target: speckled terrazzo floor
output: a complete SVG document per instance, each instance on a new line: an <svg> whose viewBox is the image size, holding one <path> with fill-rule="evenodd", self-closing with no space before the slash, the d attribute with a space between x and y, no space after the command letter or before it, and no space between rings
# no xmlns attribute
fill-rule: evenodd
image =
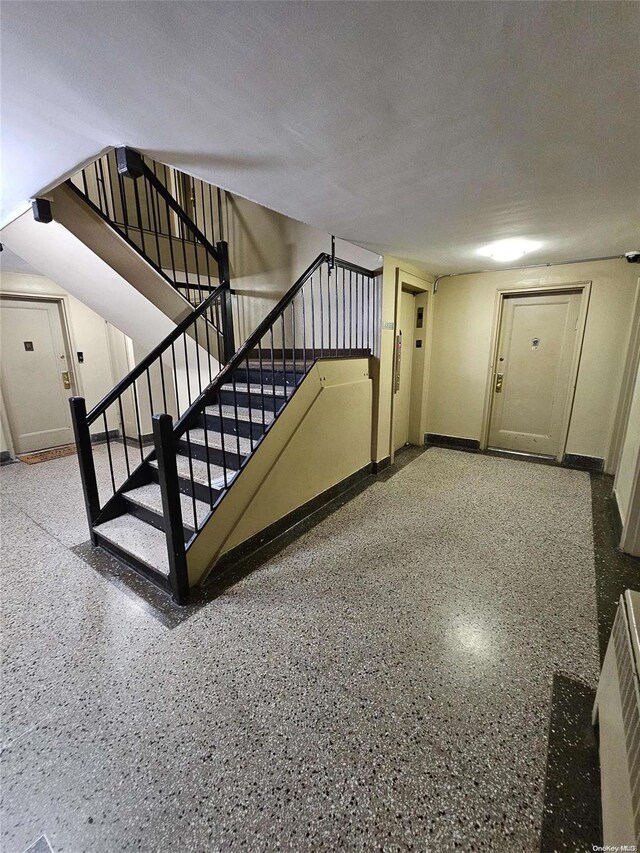
<svg viewBox="0 0 640 853"><path fill-rule="evenodd" d="M229 590L171 629L69 550L87 539L73 458L3 468L3 570L4 661L2 850L20 853L44 834L55 852L210 851L463 850L531 851L540 849L552 688L558 673L589 688L597 683L598 659L590 480L585 473L433 448L390 477L373 484Z"/></svg>

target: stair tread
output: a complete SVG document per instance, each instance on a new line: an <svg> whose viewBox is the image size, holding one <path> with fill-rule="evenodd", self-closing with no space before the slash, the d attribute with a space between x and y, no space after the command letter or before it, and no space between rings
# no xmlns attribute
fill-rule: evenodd
<svg viewBox="0 0 640 853"><path fill-rule="evenodd" d="M235 386L231 383L222 386L222 390L229 391L234 391L234 386L237 393L247 393L247 386L250 394L272 396L285 397L286 390L291 390L291 386L287 387L280 385L274 385L266 381L264 384L250 384L248 387L246 382L242 383L236 382Z"/></svg>
<svg viewBox="0 0 640 853"><path fill-rule="evenodd" d="M237 407L237 420L248 422L250 421L256 424L263 422L263 409L250 409L247 407ZM234 406L224 404L220 407L214 405L206 407L206 413L210 415L220 415L220 408L223 417L236 419L236 410ZM264 411L264 423L269 424L274 418L274 412ZM251 410L251 416L248 414Z"/></svg>
<svg viewBox="0 0 640 853"><path fill-rule="evenodd" d="M124 497L150 510L162 515L162 498L160 485L156 483L150 483L123 493ZM191 497L181 494L180 498L182 510L183 525L191 530L195 529L193 521L193 501ZM203 523L210 511L209 505L203 501L195 500L196 512L199 525Z"/></svg>
<svg viewBox="0 0 640 853"><path fill-rule="evenodd" d="M169 575L169 568L166 539L164 532L157 529L132 515L127 513L96 526L95 531L114 544L166 577Z"/></svg>
<svg viewBox="0 0 640 853"><path fill-rule="evenodd" d="M206 442L205 439L205 430L201 428L197 428L188 431L189 440L202 446L217 449L223 450L223 441L221 432L206 430ZM252 449L252 444L249 438L225 433L224 436L224 451L231 453L240 453L240 455L247 455L251 453Z"/></svg>
<svg viewBox="0 0 640 853"><path fill-rule="evenodd" d="M211 479L211 486L215 489L220 490L225 488L224 473L224 468L212 463L209 465L204 461L195 458L191 458L191 467L189 463L189 457L177 454L176 460L178 475L186 479L192 479L201 484L207 486L209 485L209 471ZM229 484L236 472L229 470L227 472L227 484ZM157 460L153 460L149 464L156 469L158 465Z"/></svg>

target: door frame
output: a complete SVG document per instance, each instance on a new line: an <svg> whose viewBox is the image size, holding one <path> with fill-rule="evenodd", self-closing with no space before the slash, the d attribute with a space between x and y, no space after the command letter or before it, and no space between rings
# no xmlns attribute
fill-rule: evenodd
<svg viewBox="0 0 640 853"><path fill-rule="evenodd" d="M493 322L483 410L483 418L480 445L480 450L487 450L488 446L492 411L493 395L499 339L506 297L517 296L546 295L571 291L581 292L581 299L577 331L570 371L569 389L562 418L560 446L556 459L560 462L564 456L568 437L582 352L592 281L577 281L573 282L533 285L523 287L513 286L496 289L494 303Z"/></svg>
<svg viewBox="0 0 640 853"><path fill-rule="evenodd" d="M31 292L17 291L1 291L0 296L0 302L15 300L29 302L40 302L57 303L60 318L62 335L67 357L67 363L70 369L71 379L71 389L74 396L84 396L81 378L78 374L73 356L76 351L75 341L71 332L69 317L68 296L44 292L35 294ZM2 405L1 413L3 429L6 429L6 437L11 457L15 458L15 444L11 426L5 404L5 394L0 382L0 401Z"/></svg>
<svg viewBox="0 0 640 853"><path fill-rule="evenodd" d="M422 437L420 446L424 444L424 435L426 431L426 420L433 334L433 281L405 270L401 267L396 267L394 302L394 336L392 370L390 418L389 445L390 464L393 464L396 452L394 446L395 404L395 390L397 374L397 329L399 320L401 295L404 285L406 290L416 295L427 294L426 315L425 322L423 326L423 381L419 391L420 422L418 428Z"/></svg>

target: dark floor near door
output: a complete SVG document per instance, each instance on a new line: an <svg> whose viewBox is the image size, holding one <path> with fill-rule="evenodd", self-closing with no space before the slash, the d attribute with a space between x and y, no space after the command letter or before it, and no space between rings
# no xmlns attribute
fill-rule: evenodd
<svg viewBox="0 0 640 853"><path fill-rule="evenodd" d="M3 605L5 634L2 779L3 783L2 850L20 853L44 835L54 852L106 851L343 850L585 850L600 842L596 754L588 720L599 668L599 637L610 623L619 586L632 576L613 568L615 551L598 537L599 483L585 473L433 448L402 453L398 464L308 523L300 539L283 539L253 562L253 572L178 619L169 602L160 614L153 602L136 597L124 580L87 564L82 500L73 459L3 468Z"/></svg>

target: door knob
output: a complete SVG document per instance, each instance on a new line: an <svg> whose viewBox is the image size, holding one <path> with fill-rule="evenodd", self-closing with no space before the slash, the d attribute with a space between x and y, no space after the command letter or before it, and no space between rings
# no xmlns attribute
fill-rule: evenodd
<svg viewBox="0 0 640 853"><path fill-rule="evenodd" d="M496 393L501 393L502 390L504 374L502 373L497 373L496 375L495 390Z"/></svg>

